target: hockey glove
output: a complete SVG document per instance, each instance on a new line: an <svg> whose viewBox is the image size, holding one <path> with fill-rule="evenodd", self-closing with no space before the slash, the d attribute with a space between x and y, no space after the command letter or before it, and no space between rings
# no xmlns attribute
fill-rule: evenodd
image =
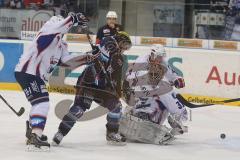
<svg viewBox="0 0 240 160"><path fill-rule="evenodd" d="M74 14L76 13L70 12L69 15L72 16L73 20L73 25L76 26L81 26L81 28L87 28L88 26L89 19L82 13L79 13L81 12Z"/></svg>
<svg viewBox="0 0 240 160"><path fill-rule="evenodd" d="M177 78L174 82L174 86L179 89L182 88L186 87L185 86L185 82L183 78Z"/></svg>
<svg viewBox="0 0 240 160"><path fill-rule="evenodd" d="M93 56L94 55L98 54L100 50L99 50L98 46L94 45L93 44L92 51Z"/></svg>

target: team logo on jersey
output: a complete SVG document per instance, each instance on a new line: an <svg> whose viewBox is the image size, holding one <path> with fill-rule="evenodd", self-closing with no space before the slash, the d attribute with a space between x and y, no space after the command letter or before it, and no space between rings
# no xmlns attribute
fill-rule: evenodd
<svg viewBox="0 0 240 160"><path fill-rule="evenodd" d="M34 92L40 92L38 85L36 81L32 81L34 82L30 83L31 87Z"/></svg>
<svg viewBox="0 0 240 160"><path fill-rule="evenodd" d="M110 29L105 29L104 28L103 33L110 33Z"/></svg>
<svg viewBox="0 0 240 160"><path fill-rule="evenodd" d="M31 125L35 126L45 122L45 120L41 118L32 118L31 123Z"/></svg>
<svg viewBox="0 0 240 160"><path fill-rule="evenodd" d="M27 98L29 99L32 94L31 88L29 87L27 88L26 88L23 90Z"/></svg>

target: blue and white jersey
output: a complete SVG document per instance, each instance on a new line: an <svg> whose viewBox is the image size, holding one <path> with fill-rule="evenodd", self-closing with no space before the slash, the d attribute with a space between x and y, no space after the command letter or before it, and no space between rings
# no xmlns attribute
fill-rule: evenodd
<svg viewBox="0 0 240 160"><path fill-rule="evenodd" d="M60 21L54 22L50 20L45 23L29 46L25 49L15 69L15 71L20 72L28 73L29 74L38 76L44 80L47 81L50 73L51 73L60 60L64 62L64 60L68 60L71 56L70 54L69 56L67 43L62 40L63 35L68 32L71 27L72 27L73 23L72 17L68 17Z"/></svg>
<svg viewBox="0 0 240 160"><path fill-rule="evenodd" d="M133 90L141 92L157 90L156 91L151 93L155 95L165 94L161 92L168 92L172 90L172 87L169 85L171 84L179 77L176 73L168 64L167 60L164 57L163 59L160 65L161 65L164 71L163 79L156 85L149 84L148 78L149 68L149 58L151 53L148 53L141 55L137 58L132 66L128 68L128 72L126 72L126 79L129 83L130 81L130 85Z"/></svg>

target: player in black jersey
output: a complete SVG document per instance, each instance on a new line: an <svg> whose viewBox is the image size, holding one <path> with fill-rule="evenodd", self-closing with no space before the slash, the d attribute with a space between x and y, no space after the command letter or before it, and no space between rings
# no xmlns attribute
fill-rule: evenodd
<svg viewBox="0 0 240 160"><path fill-rule="evenodd" d="M117 23L117 15L115 11L109 11L106 16L107 22L107 24L99 28L97 34L96 40L96 44L100 44L100 41L105 37L111 36L115 35L118 31L122 31L122 27L118 24Z"/></svg>

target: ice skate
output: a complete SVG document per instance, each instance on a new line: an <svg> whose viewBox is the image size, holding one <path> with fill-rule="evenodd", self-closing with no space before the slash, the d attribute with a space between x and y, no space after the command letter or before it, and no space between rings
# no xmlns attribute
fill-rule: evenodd
<svg viewBox="0 0 240 160"><path fill-rule="evenodd" d="M54 136L53 139L52 145L57 146L59 145L62 140L64 136L63 135L59 130Z"/></svg>
<svg viewBox="0 0 240 160"><path fill-rule="evenodd" d="M29 140L28 138L26 143L27 147L27 151L39 152L44 151L49 151L50 149L50 144L48 142L40 140L42 139L34 133L33 133L31 134Z"/></svg>
<svg viewBox="0 0 240 160"><path fill-rule="evenodd" d="M109 132L108 134L107 132L106 139L108 144L113 145L117 145L121 146L126 145L126 138L122 135L118 133L113 132Z"/></svg>
<svg viewBox="0 0 240 160"><path fill-rule="evenodd" d="M30 126L29 121L26 121L26 135L25 135L27 139L30 139L32 132L32 128ZM45 135L43 135L40 137L41 141L47 141L48 139L49 138Z"/></svg>

